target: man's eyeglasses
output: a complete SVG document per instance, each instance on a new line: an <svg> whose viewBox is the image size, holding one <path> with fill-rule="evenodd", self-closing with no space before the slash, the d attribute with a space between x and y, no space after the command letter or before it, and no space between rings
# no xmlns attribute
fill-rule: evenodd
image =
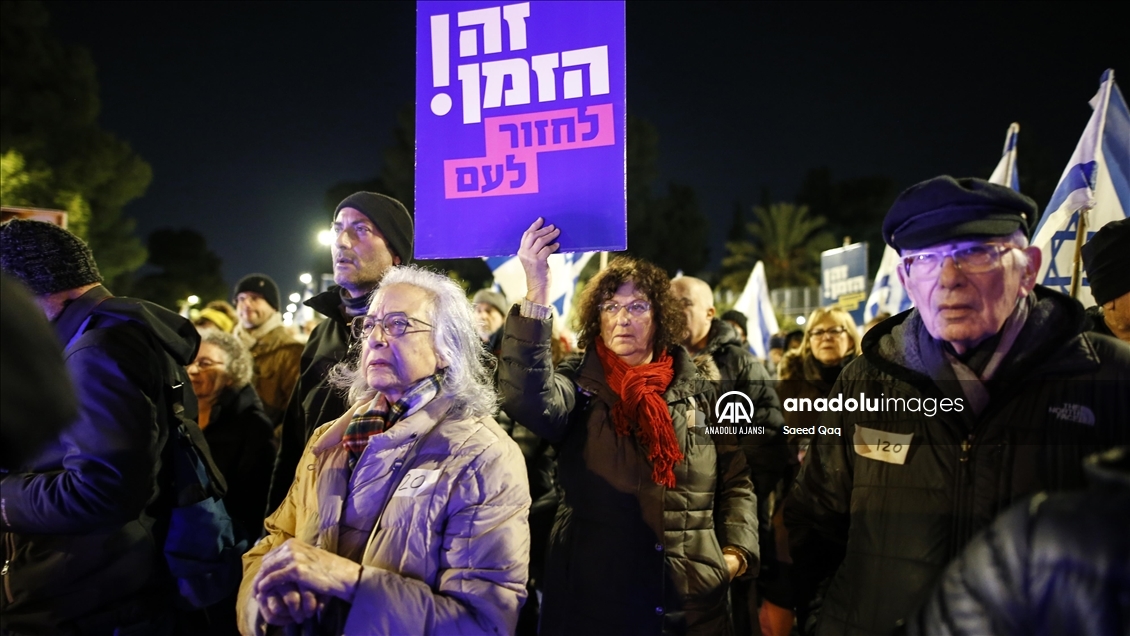
<svg viewBox="0 0 1130 636"><path fill-rule="evenodd" d="M817 329L813 330L809 333L810 339L816 339L826 337L833 338L846 333L847 330L841 326L825 329Z"/></svg>
<svg viewBox="0 0 1130 636"><path fill-rule="evenodd" d="M617 316L622 308L626 308L630 315L638 317L643 315L650 311L651 306L650 302L642 300L636 300L624 305L614 301L606 301L598 306L601 312L610 316Z"/></svg>
<svg viewBox="0 0 1130 636"><path fill-rule="evenodd" d="M351 322L351 331L354 338L361 339L368 338L375 328L380 327L382 333L387 337L393 338L400 337L406 334L421 331L428 331L428 329L411 329L414 324L429 327L433 326L418 319L408 317L404 312L394 312L379 318L367 315L355 317Z"/></svg>
<svg viewBox="0 0 1130 636"><path fill-rule="evenodd" d="M1016 248L1012 246L994 243L990 243L949 250L918 253L902 258L906 274L910 278L922 279L933 276L938 272L947 257L952 257L957 268L968 274L984 273L994 269L999 265L1001 253Z"/></svg>

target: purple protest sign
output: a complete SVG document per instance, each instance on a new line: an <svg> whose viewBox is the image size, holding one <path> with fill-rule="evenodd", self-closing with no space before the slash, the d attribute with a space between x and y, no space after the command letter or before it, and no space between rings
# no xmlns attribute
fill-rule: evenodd
<svg viewBox="0 0 1130 636"><path fill-rule="evenodd" d="M522 233L539 215L561 228L562 251L624 250L626 246L625 99L625 10L623 2L529 2L502 4L495 2L420 1L417 5L416 164L415 183L416 257L421 259L511 255L516 252Z"/></svg>

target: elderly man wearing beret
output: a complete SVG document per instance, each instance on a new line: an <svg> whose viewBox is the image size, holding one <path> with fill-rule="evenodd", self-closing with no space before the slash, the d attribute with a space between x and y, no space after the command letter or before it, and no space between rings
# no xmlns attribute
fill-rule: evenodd
<svg viewBox="0 0 1130 636"><path fill-rule="evenodd" d="M916 307L875 326L862 340L863 355L845 368L834 386L784 514L802 597L831 575L816 626L817 634L886 634L921 603L949 560L981 529L1012 502L1038 492L1083 487L1082 459L1091 452L1130 441L1126 418L1130 410L1130 351L1110 338L1087 332L1083 307L1076 300L1036 285L1041 251L1028 246L1027 228L1037 212L1033 201L1007 188L978 180L943 176L912 186L896 199L883 224L884 238L903 258L898 274Z"/></svg>

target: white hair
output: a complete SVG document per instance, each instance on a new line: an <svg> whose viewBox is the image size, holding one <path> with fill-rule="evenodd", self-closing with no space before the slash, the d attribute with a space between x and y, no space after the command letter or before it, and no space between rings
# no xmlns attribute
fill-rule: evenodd
<svg viewBox="0 0 1130 636"><path fill-rule="evenodd" d="M409 285L425 291L430 301L425 320L432 325L432 341L438 359L447 363L439 393L451 398L455 404L451 412L458 417L479 417L492 414L497 410L498 400L493 381L492 372L485 361L490 359L478 334L473 306L467 299L464 290L448 277L413 265L404 265L390 268L373 294L370 306L370 313L381 299L383 288L398 284ZM371 400L376 392L368 384L359 359L339 363L330 373L330 383L348 391L348 400L353 403Z"/></svg>
<svg viewBox="0 0 1130 636"><path fill-rule="evenodd" d="M1024 228L1020 228L1006 237L1004 243L1016 247L1015 260L1018 270L1022 270L1027 268L1031 257L1024 251L1029 245L1027 233Z"/></svg>

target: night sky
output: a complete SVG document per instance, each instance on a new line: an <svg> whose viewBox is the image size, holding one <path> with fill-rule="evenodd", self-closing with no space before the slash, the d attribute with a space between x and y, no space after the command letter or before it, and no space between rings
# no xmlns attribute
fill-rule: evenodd
<svg viewBox="0 0 1130 636"><path fill-rule="evenodd" d="M759 202L765 186L775 200L791 200L808 169L827 165L836 179L876 175L890 176L902 187L942 173L987 178L998 159L1009 122L1020 122L1018 170L1037 172L1053 188L1090 116L1089 101L1105 68L1114 67L1125 90L1130 72L1125 20L1114 18L1110 4L1066 4L628 3L628 112L651 121L659 131L661 178L691 185L712 225L714 263L720 259L735 200L747 207ZM287 292L297 289L297 275L325 249L314 238L330 221L322 206L326 190L337 181L371 179L380 169L382 152L391 142L397 112L414 101L414 3L71 3L47 2L55 32L63 41L88 47L98 67L104 127L126 140L152 165L154 178L146 195L125 207L143 237L160 227L196 228L222 260L229 285L250 271L266 271Z"/></svg>

